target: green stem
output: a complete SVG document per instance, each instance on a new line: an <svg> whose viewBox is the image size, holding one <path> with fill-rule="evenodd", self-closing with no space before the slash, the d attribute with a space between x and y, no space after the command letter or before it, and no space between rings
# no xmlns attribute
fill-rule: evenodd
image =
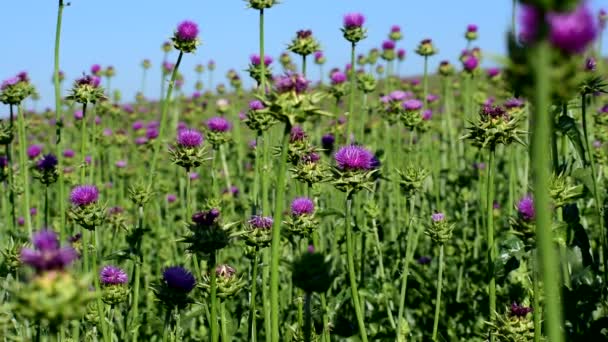
<svg viewBox="0 0 608 342"><path fill-rule="evenodd" d="M259 13L259 49L261 74L260 79L260 91L263 97L266 92L266 85L265 87L266 81L265 68L266 68L264 60L265 60L264 41L264 9L262 8Z"/></svg>
<svg viewBox="0 0 608 342"><path fill-rule="evenodd" d="M135 261L134 266L134 282L133 295L132 306L131 325L131 329L133 333L132 338L133 342L138 342L138 330L139 326L138 323L139 317L138 313L139 303L140 278L141 266L142 261L141 252L138 251L138 254ZM143 207L140 206L138 209L138 228L143 230ZM137 248L141 248L141 246L137 246Z"/></svg>
<svg viewBox="0 0 608 342"><path fill-rule="evenodd" d="M534 342L540 342L542 338L542 334L541 325L542 325L541 316L542 316L541 311L542 310L540 302L541 295L540 290L540 281L538 272L538 268L535 261L536 260L531 260L533 276L533 313L534 335ZM537 257L537 253L533 254L534 259L538 258Z"/></svg>
<svg viewBox="0 0 608 342"><path fill-rule="evenodd" d="M345 223L347 250L348 271L351 290L351 295L361 337L362 342L367 342L367 334L363 314L361 308L355 273L354 254L354 243L352 235L351 217L352 213L352 194L348 194L346 200Z"/></svg>
<svg viewBox="0 0 608 342"><path fill-rule="evenodd" d="M493 147L489 152L489 155L487 168L488 172L487 176L486 197L486 208L487 217L486 221L487 227L487 252L489 284L488 283L489 303L489 312L490 322L494 324L496 317L496 281L494 268L495 258L494 233L494 217L493 212L494 190L494 167L495 151ZM494 335L491 333L490 342L494 342Z"/></svg>
<svg viewBox="0 0 608 342"><path fill-rule="evenodd" d="M215 267L216 269L216 260L217 256L215 251L211 253L211 254L208 266L208 271L210 274L210 297L211 306L210 323L210 327L212 342L219 342L219 336L217 314L217 277Z"/></svg>
<svg viewBox="0 0 608 342"><path fill-rule="evenodd" d="M29 170L27 163L26 150L26 146L27 140L25 126L25 115L22 109L21 103L18 108L19 141L20 167L21 171L23 186L24 196L23 211L26 222L27 227L29 236L33 235L32 234L32 223L31 216L29 212L30 208L30 193Z"/></svg>
<svg viewBox="0 0 608 342"><path fill-rule="evenodd" d="M166 97L162 103L161 116L158 139L154 144L153 151L153 155L149 173L150 186L154 185L154 180L156 173L156 165L160 148L163 146L164 135L167 117L168 108L175 83L176 77L177 79L178 69L180 64L184 53L180 51L177 61L173 70L170 82L168 86Z"/></svg>
<svg viewBox="0 0 608 342"><path fill-rule="evenodd" d="M220 304L220 313L221 319L220 317L221 329L221 341L228 341L230 340L228 335L227 324L225 303L223 300Z"/></svg>
<svg viewBox="0 0 608 342"><path fill-rule="evenodd" d="M271 258L270 282L271 282L271 308L272 338L272 342L279 342L279 312L280 308L279 304L279 266L281 246L281 226L283 214L285 192L287 161L287 153L291 127L291 123L286 123L283 134L282 145L282 149L280 162L276 177L277 181L276 186L276 194L274 216L274 223L272 229Z"/></svg>
<svg viewBox="0 0 608 342"><path fill-rule="evenodd" d="M552 211L550 207L549 183L551 178L549 154L545 153L547 146L550 142L551 132L550 133L551 119L547 112L550 104L550 89L549 68L551 51L548 42L539 42L532 52L534 64L533 70L535 78L535 88L533 100L535 106L532 118L533 125L532 134L532 165L536 213L536 227L537 245L540 255L539 266L542 272L545 294L545 321L548 340L554 342L563 342L562 325L562 310L560 296L560 288L558 259L552 241Z"/></svg>
<svg viewBox="0 0 608 342"><path fill-rule="evenodd" d="M91 268L93 272L94 276L94 285L97 293L100 293L100 288L99 277L98 252L102 249L98 244L99 241L98 236L98 229L101 227L96 227L91 233L92 243L93 247L92 260L92 264ZM102 296L97 296L96 301L102 335L104 342L110 342L111 338L108 333L108 330L103 303L101 297Z"/></svg>
<svg viewBox="0 0 608 342"><path fill-rule="evenodd" d="M305 309L304 308L305 312L304 335L304 340L305 342L309 342L311 341L312 331L312 323L311 302L311 293L307 293L306 292L304 305Z"/></svg>
<svg viewBox="0 0 608 342"><path fill-rule="evenodd" d="M226 182L227 189L230 193L232 186L228 165L226 159L225 153L223 144L222 146L221 144L219 147L220 156L223 170Z"/></svg>
<svg viewBox="0 0 608 342"><path fill-rule="evenodd" d="M87 103L83 103L82 107L81 130L81 148L80 155L82 162L80 176L80 184L84 184L86 179L86 142L87 138L86 119L86 115Z"/></svg>
<svg viewBox="0 0 608 342"><path fill-rule="evenodd" d="M378 254L378 267L380 279L380 283L385 283L385 273L383 259L382 250L382 246L379 237L377 224L375 217L372 221L372 227L373 229L375 246ZM389 296L384 296L384 299L388 318L392 328L395 330L396 326L390 305Z"/></svg>
<svg viewBox="0 0 608 342"><path fill-rule="evenodd" d="M302 55L302 75L305 79L306 77L306 71L307 63L306 55Z"/></svg>
<svg viewBox="0 0 608 342"><path fill-rule="evenodd" d="M257 342L257 331L256 327L257 323L256 316L256 301L257 289L258 267L258 249L256 248L253 258L252 263L252 271L251 282L250 299L249 328L249 336L248 340L253 342Z"/></svg>
<svg viewBox="0 0 608 342"><path fill-rule="evenodd" d="M60 42L63 10L65 6L63 0L58 0L58 7L55 38L54 57L54 89L55 101L56 149L55 153L58 159L58 173L59 175L57 185L59 189L59 214L61 219L60 230L60 239L63 241L65 237L65 228L66 224L65 219L65 197L63 165L62 141L61 138L62 120L61 95L61 88L59 78L59 63Z"/></svg>
<svg viewBox="0 0 608 342"><path fill-rule="evenodd" d="M608 247L606 243L606 233L604 225L603 212L603 208L600 196L598 184L598 177L596 170L595 160L591 145L589 142L589 136L590 134L587 119L586 121L587 107L586 94L582 94L581 102L582 114L582 119L585 145L590 163L591 168L592 182L594 197L597 218L598 218L600 229L600 242L604 252L602 261L605 270L608 264ZM608 281L608 272L604 272L605 281Z"/></svg>
<svg viewBox="0 0 608 342"><path fill-rule="evenodd" d="M438 273L437 288L435 308L435 312L433 328L432 339L433 341L437 341L437 333L438 329L439 317L441 302L442 281L444 262L443 263L444 255L444 246L442 243L439 247L439 258Z"/></svg>
<svg viewBox="0 0 608 342"><path fill-rule="evenodd" d="M167 309L167 311L165 314L164 326L163 333L162 341L165 342L167 342L168 336L169 333L172 328L171 323L171 310L173 309Z"/></svg>
<svg viewBox="0 0 608 342"><path fill-rule="evenodd" d="M349 96L349 111L348 116L349 114L347 125L347 142L350 138L351 134L353 131L353 126L356 120L357 120L354 115L355 105L356 78L355 71L356 66L355 65L355 55L356 45L353 41L351 44L351 67L349 71L349 85L350 89Z"/></svg>
<svg viewBox="0 0 608 342"><path fill-rule="evenodd" d="M425 108L427 107L428 103L427 99L428 91L428 56L424 56L424 60L423 79L423 100Z"/></svg>

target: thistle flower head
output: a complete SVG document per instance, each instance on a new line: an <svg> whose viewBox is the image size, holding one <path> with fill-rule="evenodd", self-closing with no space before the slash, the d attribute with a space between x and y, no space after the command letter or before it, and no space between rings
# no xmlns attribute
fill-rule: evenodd
<svg viewBox="0 0 608 342"><path fill-rule="evenodd" d="M100 280L101 285L119 285L126 284L128 280L128 276L124 270L116 266L106 265L101 270L99 274Z"/></svg>
<svg viewBox="0 0 608 342"><path fill-rule="evenodd" d="M374 157L373 153L366 149L360 146L354 145L351 145L342 147L335 153L334 158L336 162L339 169L346 170L360 171L365 170L369 170L373 168L373 161Z"/></svg>
<svg viewBox="0 0 608 342"><path fill-rule="evenodd" d="M343 21L343 27L347 29L358 28L362 27L365 21L365 17L360 13L349 13L344 16Z"/></svg>
<svg viewBox="0 0 608 342"><path fill-rule="evenodd" d="M529 222L535 219L535 209L534 202L531 196L527 195L525 197L520 200L517 206L519 216L525 221Z"/></svg>
<svg viewBox="0 0 608 342"><path fill-rule="evenodd" d="M41 145L35 144L30 146L27 149L27 154L29 159L34 159L38 157L41 153L43 148Z"/></svg>
<svg viewBox="0 0 608 342"><path fill-rule="evenodd" d="M72 191L70 195L70 202L75 206L87 206L93 204L97 202L99 196L99 192L96 186L92 185L81 185L75 187Z"/></svg>
<svg viewBox="0 0 608 342"><path fill-rule="evenodd" d="M444 220L445 219L445 215L442 213L438 212L431 215L433 222L440 222Z"/></svg>
<svg viewBox="0 0 608 342"><path fill-rule="evenodd" d="M513 302L510 308L510 315L516 317L524 317L529 313L533 311L533 308L529 307L526 307L522 305L516 304L518 303Z"/></svg>
<svg viewBox="0 0 608 342"><path fill-rule="evenodd" d="M199 212L192 215L192 221L199 226L204 227L209 227L215 224L218 220L221 214L220 210L216 208L213 208L208 210Z"/></svg>
<svg viewBox="0 0 608 342"><path fill-rule="evenodd" d="M303 141L307 136L301 126L297 125L292 127L290 133L290 143L298 142L299 141Z"/></svg>
<svg viewBox="0 0 608 342"><path fill-rule="evenodd" d="M219 278L232 278L236 273L236 269L226 264L221 264L223 265L218 265L215 270L216 274Z"/></svg>
<svg viewBox="0 0 608 342"><path fill-rule="evenodd" d="M201 133L195 130L190 129L186 129L178 132L177 140L177 144L182 147L191 148L199 147L203 142L203 137Z"/></svg>
<svg viewBox="0 0 608 342"><path fill-rule="evenodd" d="M592 12L583 1L577 8L570 12L566 13L548 13L547 18L550 28L549 39L552 44L559 49L567 53L574 54L582 53L590 43L594 41L597 35L598 31Z"/></svg>
<svg viewBox="0 0 608 342"><path fill-rule="evenodd" d="M195 286L196 282L195 277L189 271L184 268L180 266L174 266L168 267L163 271L163 280L166 285L173 290L186 294L193 290Z"/></svg>
<svg viewBox="0 0 608 342"><path fill-rule="evenodd" d="M275 87L279 93L284 93L292 91L298 94L305 92L307 89L310 82L300 74L292 73L288 74L278 77L275 81Z"/></svg>
<svg viewBox="0 0 608 342"><path fill-rule="evenodd" d="M324 135L323 135L321 139L321 144L323 148L324 149L329 151L333 150L334 145L335 141L335 137L333 134L329 133Z"/></svg>
<svg viewBox="0 0 608 342"><path fill-rule="evenodd" d="M54 170L57 166L58 162L57 157L56 157L52 154L47 154L36 163L37 168L41 171L50 171Z"/></svg>
<svg viewBox="0 0 608 342"><path fill-rule="evenodd" d="M330 74L330 80L332 85L336 85L343 84L345 81L346 83L347 78L346 74L338 70L335 71Z"/></svg>
<svg viewBox="0 0 608 342"><path fill-rule="evenodd" d="M291 204L291 214L295 216L310 215L314 213L315 207L314 202L310 198L306 197L298 197L293 200Z"/></svg>
<svg viewBox="0 0 608 342"><path fill-rule="evenodd" d="M382 49L385 50L394 50L396 45L395 44L392 40L385 40L382 44Z"/></svg>
<svg viewBox="0 0 608 342"><path fill-rule="evenodd" d="M467 26L467 32L477 32L478 28L478 26L474 24L470 24L468 25Z"/></svg>
<svg viewBox="0 0 608 342"><path fill-rule="evenodd" d="M43 230L36 233L32 238L34 249L26 248L21 248L20 258L22 262L32 267L39 273L46 271L57 270L63 270L79 257L77 253L72 247L65 247L61 248L59 242L57 234L49 230Z"/></svg>
<svg viewBox="0 0 608 342"><path fill-rule="evenodd" d="M184 41L192 41L196 40L199 32L198 25L192 21L186 20L178 24L175 35L178 39Z"/></svg>
<svg viewBox="0 0 608 342"><path fill-rule="evenodd" d="M468 72L472 72L476 70L479 64L479 60L473 55L469 55L464 58L463 65L464 69Z"/></svg>
<svg viewBox="0 0 608 342"><path fill-rule="evenodd" d="M257 54L252 54L250 57L250 63L255 66L259 66L261 63L261 59L259 55ZM271 56L267 55L265 55L264 58L264 62L265 66L269 66L273 61L273 59Z"/></svg>
<svg viewBox="0 0 608 342"><path fill-rule="evenodd" d="M208 129L213 132L226 132L230 130L232 126L232 124L224 117L219 116L208 119L206 123Z"/></svg>
<svg viewBox="0 0 608 342"><path fill-rule="evenodd" d="M260 229L271 229L274 221L272 217L267 217L255 215L250 218L248 222L253 228Z"/></svg>
<svg viewBox="0 0 608 342"><path fill-rule="evenodd" d="M407 111L416 111L421 109L423 105L423 102L417 99L409 99L405 101L402 104L403 109Z"/></svg>

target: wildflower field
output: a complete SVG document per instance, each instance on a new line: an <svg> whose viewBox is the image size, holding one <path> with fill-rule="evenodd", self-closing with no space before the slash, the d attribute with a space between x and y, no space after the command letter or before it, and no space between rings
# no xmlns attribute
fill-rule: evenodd
<svg viewBox="0 0 608 342"><path fill-rule="evenodd" d="M461 65L443 61L432 39L408 43L399 26L386 24L386 40L367 52L358 46L369 35L364 13L350 12L335 27L350 50L347 66L337 66L326 58L312 26L296 32L278 59L265 54L264 24L273 20L273 8L295 0L245 0L242 5L259 20L259 50L250 57L248 70L231 71L213 87L214 60L188 71L179 66L200 48L205 36L196 22L185 20L168 29L163 61L141 61L142 92L149 72L161 72L161 99L147 99L141 91L134 99L123 99L111 81L118 70L95 64L82 75L69 78L60 70L62 17L69 14L69 3L58 0L54 63L54 108L37 112L27 109L40 96L26 71L1 76L0 103L0 167L0 341L354 341L551 341L608 342L608 195L605 187L608 167L608 62L601 57L601 38L608 16L579 0L513 0L512 23L504 42L508 54L493 68L483 68L484 50L476 45L478 26L463 27ZM418 77L401 77L398 66L407 56L402 46L415 46L407 57L424 60ZM185 80L196 80L194 94L181 91ZM325 76L312 82L312 68ZM244 87L242 77L251 78L252 88Z"/></svg>

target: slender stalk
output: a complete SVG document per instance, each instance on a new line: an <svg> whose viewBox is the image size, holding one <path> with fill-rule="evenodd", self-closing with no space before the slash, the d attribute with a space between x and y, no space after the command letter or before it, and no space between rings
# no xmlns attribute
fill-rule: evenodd
<svg viewBox="0 0 608 342"><path fill-rule="evenodd" d="M162 341L165 342L167 342L169 332L172 330L171 321L171 309L168 309L166 313L165 314L164 325Z"/></svg>
<svg viewBox="0 0 608 342"><path fill-rule="evenodd" d="M86 179L86 144L87 138L86 119L86 115L87 103L83 103L82 107L81 130L81 140L80 155L82 159L82 162L80 176L80 184L84 184Z"/></svg>
<svg viewBox="0 0 608 342"><path fill-rule="evenodd" d="M10 225L11 233L15 231L17 217L16 215L14 183L14 170L12 161L13 141L9 144L5 145L5 151L7 160L8 172L9 198L11 209L11 221ZM10 114L10 119L9 123L11 132L14 132L14 120L13 105L9 106Z"/></svg>
<svg viewBox="0 0 608 342"><path fill-rule="evenodd" d="M489 155L487 169L488 170L486 192L486 208L487 218L486 222L487 226L487 252L489 284L488 286L489 298L489 312L490 322L494 324L496 317L496 281L494 267L495 260L494 231L493 200L494 202L494 167L495 151L493 147L489 152ZM494 335L490 334L490 341L494 342Z"/></svg>
<svg viewBox="0 0 608 342"><path fill-rule="evenodd" d="M305 342L309 342L311 341L312 331L312 322L311 301L311 297L312 297L311 293L306 293L305 297L304 306L305 315L304 332L304 340Z"/></svg>
<svg viewBox="0 0 608 342"><path fill-rule="evenodd" d="M516 0L512 0L512 4L511 23L511 29L514 35L515 33L516 35Z"/></svg>
<svg viewBox="0 0 608 342"><path fill-rule="evenodd" d="M31 216L29 212L30 208L30 189L29 172L29 168L27 164L26 149L26 144L27 140L25 126L25 115L20 104L18 108L19 142L20 168L22 177L24 196L23 211L26 222L27 227L29 236L33 235L32 234L32 223Z"/></svg>
<svg viewBox="0 0 608 342"><path fill-rule="evenodd" d="M180 51L177 61L173 70L170 82L168 86L166 97L162 103L161 112L160 128L159 129L158 141L154 144L152 161L150 167L149 175L150 185L154 184L154 180L156 173L156 167L158 156L159 151L163 144L165 128L167 119L167 115L169 104L177 76L179 66L181 62L184 53Z"/></svg>
<svg viewBox="0 0 608 342"><path fill-rule="evenodd" d="M531 160L533 174L534 196L536 211L536 227L537 245L539 252L539 266L542 272L545 294L545 323L548 340L554 342L563 342L562 324L562 310L560 296L560 288L558 259L552 241L552 210L550 209L549 182L551 176L549 155L545 152L551 136L550 129L551 125L550 116L546 114L550 104L550 82L549 78L550 48L547 42L539 42L533 51L535 86L533 101L535 106L532 118L532 156Z"/></svg>
<svg viewBox="0 0 608 342"><path fill-rule="evenodd" d="M438 329L439 317L441 302L442 280L444 263L443 258L444 260L444 246L442 243L439 247L439 257L438 274L437 287L435 308L435 312L433 328L432 339L433 341L437 341L437 333Z"/></svg>
<svg viewBox="0 0 608 342"><path fill-rule="evenodd" d="M221 145L219 147L220 156L224 175L226 182L227 190L231 192L232 184L230 179L230 175L228 165L226 159L224 147L225 146Z"/></svg>
<svg viewBox="0 0 608 342"><path fill-rule="evenodd" d="M377 224L376 219L372 219L372 227L373 229L375 246L378 254L378 269L381 283L385 283L385 273L383 259L382 250L382 246L379 237ZM390 305L390 301L389 296L384 296L385 304L388 318L392 328L395 330L396 326Z"/></svg>
<svg viewBox="0 0 608 342"><path fill-rule="evenodd" d="M279 312L280 308L279 297L279 268L281 241L281 226L284 206L287 162L287 153L291 127L291 123L286 122L281 146L282 149L280 162L276 177L277 181L276 186L276 194L274 216L274 222L272 230L270 283L271 299L272 342L279 342Z"/></svg>
<svg viewBox="0 0 608 342"><path fill-rule="evenodd" d="M427 98L428 92L428 56L424 56L424 60L423 79L423 100L425 108L428 104Z"/></svg>
<svg viewBox="0 0 608 342"><path fill-rule="evenodd" d="M598 184L598 177L596 171L595 159L589 140L589 136L590 134L587 119L587 100L586 102L587 97L585 93L582 94L581 102L582 118L585 146L588 156L591 168L592 182L594 197L597 218L598 218L600 229L600 237L602 249L604 250L602 262L605 270L608 264L608 246L606 243L606 233L604 225L603 210ZM608 272L604 272L605 281L608 281Z"/></svg>
<svg viewBox="0 0 608 342"><path fill-rule="evenodd" d="M49 200L48 187L49 186L45 185L44 190L44 227L49 227Z"/></svg>
<svg viewBox="0 0 608 342"><path fill-rule="evenodd" d="M58 159L58 177L57 186L59 190L59 212L61 224L59 230L61 240L65 239L65 201L65 195L63 167L63 159L61 133L62 125L61 90L59 75L59 66L60 62L59 58L60 54L60 42L63 10L65 6L64 4L64 0L58 0L58 7L55 36L54 57L54 76L53 81L54 85L55 105L55 113L56 137L55 141L56 145L56 149L55 153Z"/></svg>
<svg viewBox="0 0 608 342"><path fill-rule="evenodd" d="M186 205L185 220L188 220L191 216L191 187L191 181L189 169L187 169L186 172L186 186L185 191L186 195L185 197Z"/></svg>
<svg viewBox="0 0 608 342"><path fill-rule="evenodd" d="M220 316L221 316L220 320L221 326L221 341L228 341L230 340L228 334L227 324L225 303L223 300L220 305Z"/></svg>
<svg viewBox="0 0 608 342"><path fill-rule="evenodd" d="M101 248L99 245L98 232L99 227L97 227L91 234L93 248L92 259L92 263L91 268L95 276L94 279L94 285L97 292L99 293L100 289L99 276L98 253ZM104 342L110 342L111 338L108 333L108 330L103 303L101 297L97 295L96 301L102 335Z"/></svg>
<svg viewBox="0 0 608 342"><path fill-rule="evenodd" d="M347 253L348 271L351 290L351 295L361 337L362 342L367 342L367 334L363 315L360 302L355 273L354 254L354 243L352 235L351 217L352 213L352 195L348 194L346 200L345 221L345 225L347 249Z"/></svg>
<svg viewBox="0 0 608 342"><path fill-rule="evenodd" d="M542 334L541 325L542 325L541 318L541 310L540 299L541 295L540 290L540 281L539 277L538 268L535 261L536 260L531 260L533 276L533 295L534 293L533 302L533 313L534 335L534 342L540 342L542 338ZM538 258L537 257L537 253L533 254L534 259Z"/></svg>
<svg viewBox="0 0 608 342"><path fill-rule="evenodd" d="M258 249L256 248L252 262L252 268L251 285L250 296L249 325L250 326L248 340L253 342L257 342L257 331L256 327L257 323L256 316L256 301L257 289L258 267Z"/></svg>
<svg viewBox="0 0 608 342"><path fill-rule="evenodd" d="M356 80L355 67L355 59L356 45L353 41L351 44L351 67L349 71L349 116L347 124L347 142L351 135L353 131L353 123L358 119L354 117L355 103Z"/></svg>
<svg viewBox="0 0 608 342"><path fill-rule="evenodd" d="M263 8L259 10L259 49L261 74L260 79L260 91L263 97L266 92L266 85L265 87L266 81L265 68L266 68L265 64L264 37L264 10Z"/></svg>
<svg viewBox="0 0 608 342"><path fill-rule="evenodd" d="M306 73L307 65L306 61L307 63L306 55L302 55L302 75L305 79L306 77Z"/></svg>
<svg viewBox="0 0 608 342"><path fill-rule="evenodd" d="M142 258L139 252L134 264L134 284L131 317L131 326L130 330L133 332L132 339L133 342L138 342L138 323L139 317L138 313L139 303L140 277ZM139 229L143 229L143 207L140 206L138 209L138 225ZM142 248L139 245L138 248Z"/></svg>
<svg viewBox="0 0 608 342"><path fill-rule="evenodd" d="M208 271L210 274L210 297L211 306L210 323L210 327L212 342L219 342L219 336L217 314L217 275L215 270L216 266L217 252L213 251L211 254L208 266Z"/></svg>

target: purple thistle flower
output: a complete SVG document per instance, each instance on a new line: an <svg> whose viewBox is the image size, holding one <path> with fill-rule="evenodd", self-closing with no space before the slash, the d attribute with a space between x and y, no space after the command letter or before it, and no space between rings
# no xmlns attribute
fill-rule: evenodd
<svg viewBox="0 0 608 342"><path fill-rule="evenodd" d="M79 186L76 186L72 191L70 195L70 202L75 206L86 206L97 202L99 196L99 192L96 186L92 185L83 185Z"/></svg>
<svg viewBox="0 0 608 342"><path fill-rule="evenodd" d="M507 99L504 103L504 107L508 109L519 108L523 107L525 102L517 98L509 98L511 99Z"/></svg>
<svg viewBox="0 0 608 342"><path fill-rule="evenodd" d="M144 126L144 122L142 121L135 121L132 125L132 129L135 131L137 131L143 128Z"/></svg>
<svg viewBox="0 0 608 342"><path fill-rule="evenodd" d="M274 221L272 217L267 217L255 215L253 216L252 216L248 222L253 228L258 229L271 229Z"/></svg>
<svg viewBox="0 0 608 342"><path fill-rule="evenodd" d="M158 129L154 127L151 127L146 130L146 137L148 140L152 140L157 138L159 135L159 131Z"/></svg>
<svg viewBox="0 0 608 342"><path fill-rule="evenodd" d="M566 13L550 13L546 16L550 27L549 39L554 46L567 53L575 54L583 52L589 44L593 42L597 35L598 31L594 16L585 2L581 2L579 6L574 11Z"/></svg>
<svg viewBox="0 0 608 342"><path fill-rule="evenodd" d="M33 207L31 209L30 207L29 213L30 211L30 216L36 216L38 212L37 209L38 208Z"/></svg>
<svg viewBox="0 0 608 342"><path fill-rule="evenodd" d="M390 31L392 33L397 33L401 32L401 29L399 25L392 25Z"/></svg>
<svg viewBox="0 0 608 342"><path fill-rule="evenodd" d="M180 266L174 266L168 267L163 271L163 280L168 287L172 289L185 294L188 293L194 289L196 282L195 277L189 271L184 268Z"/></svg>
<svg viewBox="0 0 608 342"><path fill-rule="evenodd" d="M257 146L257 141L254 139L249 141L248 146L251 150L255 150Z"/></svg>
<svg viewBox="0 0 608 342"><path fill-rule="evenodd" d="M177 200L177 196L174 194L168 194L166 197L167 202L169 203L173 203Z"/></svg>
<svg viewBox="0 0 608 342"><path fill-rule="evenodd" d="M224 264L220 265L218 265L215 270L217 277L222 278L224 279L233 277L236 273L236 269L228 265Z"/></svg>
<svg viewBox="0 0 608 342"><path fill-rule="evenodd" d="M115 166L118 168L125 168L127 165L127 161L123 160L118 160L117 162L116 160Z"/></svg>
<svg viewBox="0 0 608 342"><path fill-rule="evenodd" d="M530 195L526 195L525 197L520 200L517 206L519 216L525 221L529 222L535 219L535 209L534 202L531 196Z"/></svg>
<svg viewBox="0 0 608 342"><path fill-rule="evenodd" d="M433 260L428 256L421 256L421 257L417 259L418 264L424 265L428 265Z"/></svg>
<svg viewBox="0 0 608 342"><path fill-rule="evenodd" d="M427 109L422 112L422 119L425 121L427 121L431 119L433 114L433 111L431 109Z"/></svg>
<svg viewBox="0 0 608 342"><path fill-rule="evenodd" d="M91 74L98 76L100 73L102 69L100 65L98 64L93 64L90 69Z"/></svg>
<svg viewBox="0 0 608 342"><path fill-rule="evenodd" d="M520 317L524 317L529 313L533 311L533 308L529 307L526 307L522 305L516 304L518 303L513 302L510 309L510 314L511 316Z"/></svg>
<svg viewBox="0 0 608 342"><path fill-rule="evenodd" d="M56 157L52 154L47 154L36 163L37 168L41 171L51 171L55 169L58 164L58 161Z"/></svg>
<svg viewBox="0 0 608 342"><path fill-rule="evenodd" d="M183 147L189 148L193 148L198 147L203 143L203 137L201 133L195 130L189 129L185 129L187 130L182 130L178 132L177 139L177 144Z"/></svg>
<svg viewBox="0 0 608 342"><path fill-rule="evenodd" d="M508 115L504 107L499 106L495 106L487 104L482 107L482 114L488 116L493 119L504 118L504 119L508 118Z"/></svg>
<svg viewBox="0 0 608 342"><path fill-rule="evenodd" d="M34 159L38 157L41 154L43 146L36 144L33 145L29 146L27 150L27 154L29 159Z"/></svg>
<svg viewBox="0 0 608 342"><path fill-rule="evenodd" d="M592 144L593 147L596 148L601 148L603 144L602 143L601 141L597 140L595 140Z"/></svg>
<svg viewBox="0 0 608 342"><path fill-rule="evenodd" d="M103 267L99 274L100 278L100 283L103 285L122 285L128 283L128 277L125 271L116 266L108 265Z"/></svg>
<svg viewBox="0 0 608 342"><path fill-rule="evenodd" d="M382 44L382 49L385 50L394 50L396 45L395 44L392 40L385 40Z"/></svg>
<svg viewBox="0 0 608 342"><path fill-rule="evenodd" d="M259 100L254 100L250 102L249 103L249 109L252 110L261 110L265 108L264 104Z"/></svg>
<svg viewBox="0 0 608 342"><path fill-rule="evenodd" d="M291 74L287 74L283 76L279 76L275 81L275 86L279 93L284 93L294 91L298 94L303 93L307 89L310 82L300 74L293 73Z"/></svg>
<svg viewBox="0 0 608 342"><path fill-rule="evenodd" d="M291 128L290 135L290 143L292 143L305 140L307 136L301 126L294 126Z"/></svg>
<svg viewBox="0 0 608 342"><path fill-rule="evenodd" d="M438 212L431 215L432 221L435 222L440 222L444 220L445 219L445 215L442 213Z"/></svg>
<svg viewBox="0 0 608 342"><path fill-rule="evenodd" d="M189 174L189 178L192 180L198 180L200 176L199 175L197 172L190 172Z"/></svg>
<svg viewBox="0 0 608 342"><path fill-rule="evenodd" d="M232 126L230 122L226 118L218 116L216 117L210 118L206 123L209 130L213 132L226 132L230 130Z"/></svg>
<svg viewBox="0 0 608 342"><path fill-rule="evenodd" d="M329 151L333 150L335 141L335 138L333 134L329 133L324 135L323 135L321 139L321 144L323 148L324 149Z"/></svg>
<svg viewBox="0 0 608 342"><path fill-rule="evenodd" d="M250 61L252 65L257 66L259 66L261 63L261 59L259 55L257 54L252 54L250 57ZM264 62L265 66L269 66L273 61L273 59L271 56L267 55L265 55L264 58Z"/></svg>
<svg viewBox="0 0 608 342"><path fill-rule="evenodd" d="M402 48L400 48L399 50L398 48L397 54L397 58L402 61L403 60L405 59L406 55L406 50Z"/></svg>
<svg viewBox="0 0 608 342"><path fill-rule="evenodd" d="M72 247L60 247L59 241L56 233L49 230L43 230L34 234L32 238L34 249L26 248L21 248L20 258L22 262L36 269L37 273L54 270L63 270L79 257L77 253Z"/></svg>
<svg viewBox="0 0 608 342"><path fill-rule="evenodd" d="M17 77L13 77L3 81L0 87L0 90L6 90L8 87L13 86L20 82L20 79Z"/></svg>
<svg viewBox="0 0 608 342"><path fill-rule="evenodd" d="M308 154L303 156L300 160L304 163L315 163L319 161L320 159L320 157L318 153L312 152Z"/></svg>
<svg viewBox="0 0 608 342"><path fill-rule="evenodd" d="M471 32L473 33L477 32L478 28L477 25L473 24L469 24L467 27L467 32Z"/></svg>
<svg viewBox="0 0 608 342"><path fill-rule="evenodd" d="M596 60L592 57L589 57L586 59L585 66L586 71L592 71L596 70L596 66L597 66Z"/></svg>
<svg viewBox="0 0 608 342"><path fill-rule="evenodd" d="M8 160L6 156L0 156L0 168L3 168L8 166Z"/></svg>
<svg viewBox="0 0 608 342"><path fill-rule="evenodd" d="M488 77L493 78L499 75L500 73L500 69L495 67L487 69L487 73Z"/></svg>
<svg viewBox="0 0 608 342"><path fill-rule="evenodd" d="M205 227L209 227L216 223L220 215L220 210L216 208L212 208L212 209L205 211L198 212L192 215L192 221L198 225Z"/></svg>
<svg viewBox="0 0 608 342"><path fill-rule="evenodd" d="M315 51L314 54L314 60L318 63L322 61L324 57L324 53L321 51Z"/></svg>
<svg viewBox="0 0 608 342"><path fill-rule="evenodd" d="M70 149L66 149L65 151L64 149L63 156L66 158L73 158L75 156L75 152L74 151Z"/></svg>
<svg viewBox="0 0 608 342"><path fill-rule="evenodd" d="M24 226L25 222L25 218L23 217L19 217L17 220L17 224L20 226Z"/></svg>
<svg viewBox="0 0 608 342"><path fill-rule="evenodd" d="M358 171L365 170L369 170L373 168L372 163L374 157L373 153L366 149L362 147L355 145L351 145L342 147L335 153L334 158L336 162L339 169L348 170Z"/></svg>
<svg viewBox="0 0 608 342"><path fill-rule="evenodd" d="M294 216L309 215L313 214L315 210L315 206L313 201L307 197L298 197L293 200L291 204L291 214Z"/></svg>
<svg viewBox="0 0 608 342"><path fill-rule="evenodd" d="M403 109L407 111L416 111L421 109L423 105L422 101L421 101L417 99L411 99L404 101L402 104Z"/></svg>
<svg viewBox="0 0 608 342"><path fill-rule="evenodd" d="M402 101L407 99L408 97L408 92L407 92L400 90L397 90L390 92L388 96L389 101Z"/></svg>
<svg viewBox="0 0 608 342"><path fill-rule="evenodd" d="M349 29L359 28L362 27L365 21L365 17L360 13L349 13L344 16L343 20L343 24L344 28Z"/></svg>
<svg viewBox="0 0 608 342"><path fill-rule="evenodd" d="M232 185L229 189L227 188L226 187L223 191L224 194L228 194L228 193L235 197L238 196L238 195L240 191L237 186Z"/></svg>
<svg viewBox="0 0 608 342"><path fill-rule="evenodd" d="M336 72L332 72L330 76L331 83L332 85L336 85L343 84L345 81L346 83L347 78L346 74L340 71L334 71Z"/></svg>
<svg viewBox="0 0 608 342"><path fill-rule="evenodd" d="M466 71L471 72L473 71L478 67L479 63L478 59L476 57L472 55L468 55L465 59L463 63L463 65Z"/></svg>
<svg viewBox="0 0 608 342"><path fill-rule="evenodd" d="M146 137L137 137L134 141L135 144L138 145L143 145L147 143L148 142L148 138Z"/></svg>
<svg viewBox="0 0 608 342"><path fill-rule="evenodd" d="M176 32L176 36L179 40L188 42L193 41L197 38L199 31L197 24L189 20L185 20L178 25Z"/></svg>

